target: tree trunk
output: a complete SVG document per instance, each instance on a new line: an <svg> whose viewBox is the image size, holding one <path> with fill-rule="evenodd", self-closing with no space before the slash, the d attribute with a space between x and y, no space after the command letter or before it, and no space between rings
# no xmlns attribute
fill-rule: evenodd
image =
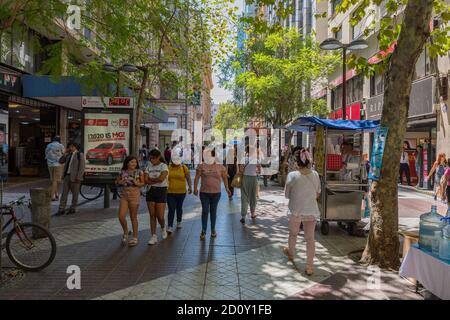
<svg viewBox="0 0 450 320"><path fill-rule="evenodd" d="M143 112L143 104L145 96L145 92L149 76L149 71L147 67L144 67L143 72L143 76L136 106L135 129L135 136L133 146L132 145L133 150L132 154L138 156L139 149L141 140L141 127Z"/></svg>
<svg viewBox="0 0 450 320"><path fill-rule="evenodd" d="M370 264L375 264L383 268L398 270L400 264L399 255L398 220L398 190L397 183L399 175L399 165L406 128L411 88L415 66L419 56L429 35L429 23L433 6L433 0L409 0L404 13L404 19L398 41L397 47L390 59L388 70L385 77L384 103L381 121L381 126L389 128L382 165L381 180L372 182L370 195L371 215L371 223L369 237L361 261Z"/></svg>

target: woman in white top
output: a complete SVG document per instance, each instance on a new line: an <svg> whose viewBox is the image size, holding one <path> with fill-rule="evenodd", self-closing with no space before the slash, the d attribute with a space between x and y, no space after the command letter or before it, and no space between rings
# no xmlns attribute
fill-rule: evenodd
<svg viewBox="0 0 450 320"><path fill-rule="evenodd" d="M157 244L157 239L156 230L158 221L161 227L161 232L163 240L167 238L167 231L165 227L164 213L167 201L168 177L168 167L164 160L160 151L154 148L149 154L149 159L150 161L146 168L145 179L146 184L151 186L150 190L147 192L146 199L150 216L151 237L148 243L150 245Z"/></svg>
<svg viewBox="0 0 450 320"><path fill-rule="evenodd" d="M261 170L261 166L258 157L256 148L247 146L246 150L245 163L244 165L239 165L239 171L243 174L242 178L241 187L241 218L240 222L245 225L245 219L248 213L248 209L250 206L251 218L256 220L256 212L257 194L258 182L257 177Z"/></svg>
<svg viewBox="0 0 450 320"><path fill-rule="evenodd" d="M306 275L313 275L313 263L315 252L315 243L314 234L316 222L320 215L320 213L317 201L321 191L320 179L317 172L309 168L312 159L308 151L302 149L298 157L298 170L292 172L288 175L285 187L285 195L289 202L289 236L288 247L283 248L284 253L292 262L294 259L297 236L299 232L300 224L303 223L304 235L306 241L307 253L307 260Z"/></svg>

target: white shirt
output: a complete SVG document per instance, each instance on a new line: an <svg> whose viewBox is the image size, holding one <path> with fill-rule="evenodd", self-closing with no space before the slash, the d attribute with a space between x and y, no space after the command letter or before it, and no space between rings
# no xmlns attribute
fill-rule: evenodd
<svg viewBox="0 0 450 320"><path fill-rule="evenodd" d="M151 162L147 165L146 170L147 174L148 173L150 178L156 178L160 177L161 173L165 171L169 172L168 171L168 167L165 163L161 163L155 167ZM165 180L162 182L156 184L152 184L151 186L160 187L168 187L168 176L166 176Z"/></svg>
<svg viewBox="0 0 450 320"><path fill-rule="evenodd" d="M246 176L257 176L257 166L261 163L259 159L256 157L246 157L244 167L245 165L244 173L242 173Z"/></svg>
<svg viewBox="0 0 450 320"><path fill-rule="evenodd" d="M407 152L405 151L403 151L400 161L401 164L409 164L409 156Z"/></svg>
<svg viewBox="0 0 450 320"><path fill-rule="evenodd" d="M320 213L317 201L317 194L321 192L321 185L319 176L316 171L312 170L308 175L301 174L300 171L294 171L288 174L285 189L285 197L290 200L288 206L291 214L297 217L312 216L319 219Z"/></svg>

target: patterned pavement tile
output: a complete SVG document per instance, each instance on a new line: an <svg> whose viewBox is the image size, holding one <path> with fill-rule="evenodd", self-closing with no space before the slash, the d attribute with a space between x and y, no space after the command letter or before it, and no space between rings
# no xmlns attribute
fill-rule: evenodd
<svg viewBox="0 0 450 320"><path fill-rule="evenodd" d="M172 281L170 285L164 298L166 300L198 300L202 299L203 294L204 286L187 286L182 283Z"/></svg>
<svg viewBox="0 0 450 320"><path fill-rule="evenodd" d="M203 300L240 300L240 291L238 286L226 285L206 285L204 289Z"/></svg>
<svg viewBox="0 0 450 320"><path fill-rule="evenodd" d="M209 270L206 274L206 278L205 285L208 286L237 286L238 284L238 276L237 272L220 272L222 271L214 272L209 272Z"/></svg>

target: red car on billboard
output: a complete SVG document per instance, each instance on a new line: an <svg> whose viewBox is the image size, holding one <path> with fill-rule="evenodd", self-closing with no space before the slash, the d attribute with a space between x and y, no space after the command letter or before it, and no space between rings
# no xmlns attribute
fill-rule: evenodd
<svg viewBox="0 0 450 320"><path fill-rule="evenodd" d="M86 160L90 163L102 163L106 165L113 165L114 161L118 161L123 162L127 155L127 151L123 144L119 143L102 143L95 148L88 150L86 156Z"/></svg>

